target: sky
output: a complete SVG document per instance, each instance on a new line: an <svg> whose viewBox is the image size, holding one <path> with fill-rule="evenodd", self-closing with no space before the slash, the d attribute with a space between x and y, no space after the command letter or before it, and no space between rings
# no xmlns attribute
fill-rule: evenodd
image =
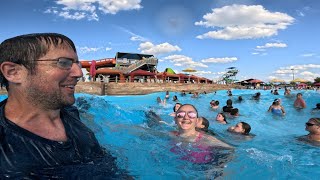
<svg viewBox="0 0 320 180"><path fill-rule="evenodd" d="M311 81L320 76L320 1L316 0L1 0L0 11L0 43L8 38L24 34L47 32L61 33L71 38L75 43L80 60L96 60L115 57L117 52L123 52L151 54L159 59L157 70L161 72L170 67L177 73L183 73L182 69L191 68L198 71L193 74L215 80L219 80L229 67L235 67L240 71L235 79L242 80L253 78L267 82L274 78L290 81L294 78L301 78Z"/></svg>

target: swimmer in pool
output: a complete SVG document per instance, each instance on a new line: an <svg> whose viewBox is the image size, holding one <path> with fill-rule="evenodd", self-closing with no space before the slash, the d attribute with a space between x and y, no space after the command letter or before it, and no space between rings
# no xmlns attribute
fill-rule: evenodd
<svg viewBox="0 0 320 180"><path fill-rule="evenodd" d="M211 161L213 157L212 156L212 148L234 149L233 147L221 141L214 137L201 132L196 131L196 127L199 121L197 109L193 105L185 104L180 107L176 113L175 122L179 130L172 132L173 136L178 138L179 142L177 142L171 150L173 152L178 154L183 153L183 157L181 159L190 161L194 163L207 163Z"/></svg>
<svg viewBox="0 0 320 180"><path fill-rule="evenodd" d="M285 112L284 107L279 103L281 103L280 99L275 99L271 106L269 107L268 112L271 112L276 115L285 115Z"/></svg>
<svg viewBox="0 0 320 180"><path fill-rule="evenodd" d="M179 101L176 95L173 96L173 101L178 102Z"/></svg>
<svg viewBox="0 0 320 180"><path fill-rule="evenodd" d="M218 113L216 117L216 121L222 124L228 124L228 122L227 122L225 114L221 113Z"/></svg>
<svg viewBox="0 0 320 180"><path fill-rule="evenodd" d="M315 108L313 108L311 112L313 113L320 112L320 103L317 103Z"/></svg>
<svg viewBox="0 0 320 180"><path fill-rule="evenodd" d="M169 91L166 91L165 99L169 99L170 95L169 96Z"/></svg>
<svg viewBox="0 0 320 180"><path fill-rule="evenodd" d="M226 106L225 106L221 109L223 109L223 112L229 112L230 113L232 108L233 108L232 104L232 100L230 99L229 98L226 102Z"/></svg>
<svg viewBox="0 0 320 180"><path fill-rule="evenodd" d="M230 113L230 117L233 118L237 117L241 114L239 114L239 109L237 108L233 108Z"/></svg>
<svg viewBox="0 0 320 180"><path fill-rule="evenodd" d="M302 94L300 93L298 93L296 97L297 97L294 103L294 107L298 108L302 108L300 109L305 108L306 108L306 104L303 98L302 99Z"/></svg>
<svg viewBox="0 0 320 180"><path fill-rule="evenodd" d="M201 131L206 133L210 135L215 135L215 133L209 129L210 124L208 120L204 117L199 117L198 122L196 128L196 130L201 132Z"/></svg>
<svg viewBox="0 0 320 180"><path fill-rule="evenodd" d="M239 123L235 125L237 126L232 126L228 128L229 133L230 132L239 134L244 135L249 135L250 131L251 131L251 127L248 123L242 122Z"/></svg>
<svg viewBox="0 0 320 180"><path fill-rule="evenodd" d="M305 126L305 130L309 132L309 134L304 136L299 137L298 140L309 142L316 143L316 145L320 145L320 118L318 118L314 117L309 119Z"/></svg>
<svg viewBox="0 0 320 180"><path fill-rule="evenodd" d="M210 103L210 107L213 109L218 109L219 107L219 101L215 100L212 100Z"/></svg>

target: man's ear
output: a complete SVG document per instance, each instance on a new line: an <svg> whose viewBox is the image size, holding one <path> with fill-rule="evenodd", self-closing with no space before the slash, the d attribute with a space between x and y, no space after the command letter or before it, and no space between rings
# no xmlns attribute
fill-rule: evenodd
<svg viewBox="0 0 320 180"><path fill-rule="evenodd" d="M24 75L22 66L18 64L12 62L8 62L6 61L2 63L1 62L0 69L3 75L9 82L16 83L20 83L22 79L23 74Z"/></svg>

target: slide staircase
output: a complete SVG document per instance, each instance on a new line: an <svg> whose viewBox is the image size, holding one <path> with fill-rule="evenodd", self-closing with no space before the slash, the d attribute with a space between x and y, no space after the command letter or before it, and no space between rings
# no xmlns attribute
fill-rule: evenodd
<svg viewBox="0 0 320 180"><path fill-rule="evenodd" d="M156 58L152 57L148 58L144 58L141 60L133 64L132 64L126 68L122 67L122 68L118 70L121 70L124 74L128 74L133 71L134 71L147 64L148 65L156 66L158 62L158 60Z"/></svg>

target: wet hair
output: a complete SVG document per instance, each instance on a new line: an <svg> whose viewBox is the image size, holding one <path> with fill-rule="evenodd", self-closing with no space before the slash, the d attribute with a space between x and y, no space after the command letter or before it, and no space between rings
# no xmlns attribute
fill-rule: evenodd
<svg viewBox="0 0 320 180"><path fill-rule="evenodd" d="M205 132L208 132L208 129L210 124L208 120L204 117L200 117L202 120L202 125L205 127L201 128L198 128L201 130Z"/></svg>
<svg viewBox="0 0 320 180"><path fill-rule="evenodd" d="M255 97L260 97L261 93L259 92L258 91L255 95Z"/></svg>
<svg viewBox="0 0 320 180"><path fill-rule="evenodd" d="M173 107L173 112L177 112L175 110L176 105L179 104L181 108L182 104L180 103L176 103Z"/></svg>
<svg viewBox="0 0 320 180"><path fill-rule="evenodd" d="M175 94L173 97L173 100L178 100L177 96Z"/></svg>
<svg viewBox="0 0 320 180"><path fill-rule="evenodd" d="M242 128L245 130L243 134L246 135L248 135L249 134L251 130L251 126L247 123L245 122L239 122L242 124Z"/></svg>
<svg viewBox="0 0 320 180"><path fill-rule="evenodd" d="M53 33L35 33L33 34L29 34L18 36L4 40L0 45L0 65L4 62L11 62L22 65L32 74L36 74L35 73L36 60L46 55L52 47L68 48L72 48L76 54L76 49L73 41L69 38L61 34ZM3 75L0 71L0 77L1 85L8 87L8 81Z"/></svg>
<svg viewBox="0 0 320 180"><path fill-rule="evenodd" d="M302 97L302 93L297 93L297 96L301 95Z"/></svg>
<svg viewBox="0 0 320 180"><path fill-rule="evenodd" d="M232 106L232 100L230 99L229 98L226 102L227 106Z"/></svg>
<svg viewBox="0 0 320 180"><path fill-rule="evenodd" d="M197 119L198 117L198 112L196 108L194 108L196 107L191 104L184 104L182 105L181 105L177 111L178 111L183 107L188 105L193 107L197 114Z"/></svg>
<svg viewBox="0 0 320 180"><path fill-rule="evenodd" d="M320 124L320 118L313 117L308 120L312 120L315 121L319 126Z"/></svg>
<svg viewBox="0 0 320 180"><path fill-rule="evenodd" d="M317 103L316 106L317 109L320 109L320 103Z"/></svg>
<svg viewBox="0 0 320 180"><path fill-rule="evenodd" d="M225 122L228 123L226 117L227 116L223 113L217 113L220 114L223 116Z"/></svg>
<svg viewBox="0 0 320 180"><path fill-rule="evenodd" d="M240 101L242 101L243 100L242 96L239 96L238 99Z"/></svg>
<svg viewBox="0 0 320 180"><path fill-rule="evenodd" d="M158 103L161 103L161 98L160 97L156 97L158 98L156 99Z"/></svg>
<svg viewBox="0 0 320 180"><path fill-rule="evenodd" d="M279 99L275 99L273 103L273 105L280 105L280 103Z"/></svg>
<svg viewBox="0 0 320 180"><path fill-rule="evenodd" d="M219 101L217 100L213 100L209 103L212 105L215 104L213 105L217 106L219 105Z"/></svg>
<svg viewBox="0 0 320 180"><path fill-rule="evenodd" d="M231 109L230 115L234 115L233 116L237 114L239 112L238 108L235 108Z"/></svg>

